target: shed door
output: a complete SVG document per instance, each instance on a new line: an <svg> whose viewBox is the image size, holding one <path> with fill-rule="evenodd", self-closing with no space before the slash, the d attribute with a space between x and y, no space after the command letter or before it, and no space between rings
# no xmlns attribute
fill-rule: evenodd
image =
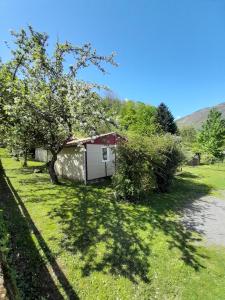
<svg viewBox="0 0 225 300"><path fill-rule="evenodd" d="M115 155L113 151L110 147L102 145L96 144L87 144L87 180L90 180L104 177L113 175L115 170Z"/></svg>
<svg viewBox="0 0 225 300"><path fill-rule="evenodd" d="M114 174L115 170L115 157L114 146L110 147L109 148L109 159L106 163L107 176L112 176Z"/></svg>

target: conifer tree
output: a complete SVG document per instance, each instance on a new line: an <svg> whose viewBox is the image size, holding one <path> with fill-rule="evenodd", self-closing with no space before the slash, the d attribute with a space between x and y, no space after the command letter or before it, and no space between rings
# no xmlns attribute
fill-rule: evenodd
<svg viewBox="0 0 225 300"><path fill-rule="evenodd" d="M157 121L160 125L163 131L166 132L173 134L176 134L178 131L177 126L174 120L174 118L168 107L163 103L162 103L158 106L157 113Z"/></svg>

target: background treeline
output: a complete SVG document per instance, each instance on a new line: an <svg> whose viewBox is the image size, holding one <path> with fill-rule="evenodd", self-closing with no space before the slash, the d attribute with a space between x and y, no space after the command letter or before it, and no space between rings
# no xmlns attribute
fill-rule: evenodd
<svg viewBox="0 0 225 300"><path fill-rule="evenodd" d="M111 129L118 129L124 133L129 132L137 133L145 136L149 136L155 134L159 134L165 132L169 132L173 134L178 133L178 130L174 118L168 108L164 103L161 103L158 108L152 105L146 104L142 102L131 100L121 100L117 98L106 97L102 99L102 103L106 111L109 116L113 117L115 122L114 126L111 126ZM106 132L110 129L102 127L103 128L99 128L99 132Z"/></svg>
<svg viewBox="0 0 225 300"><path fill-rule="evenodd" d="M181 138L182 146L182 150L185 156L185 162L190 163L194 155L198 155L201 162L207 164L223 161L225 156L225 120L223 117L221 112L215 109L211 109L209 113L207 119L203 124L201 128L197 130L193 126L189 126L183 127L179 129L179 133Z"/></svg>
<svg viewBox="0 0 225 300"><path fill-rule="evenodd" d="M213 109L209 112L208 117L202 128L197 130L190 126L178 128L172 114L167 106L163 103L156 107L146 104L129 100L121 101L117 99L105 98L103 101L105 107L109 114L113 115L118 125L119 130L129 139L125 142L118 146L117 157L118 162L117 171L114 180L117 196L123 198L136 200L143 196L148 191L154 190L160 192L168 191L178 167L182 164L197 165L201 163L213 163L223 161L225 153L225 122L220 111Z"/></svg>
<svg viewBox="0 0 225 300"><path fill-rule="evenodd" d="M202 127L197 129L193 126L182 126L178 128L171 113L166 105L162 103L157 107L142 103L130 100L122 101L115 98L106 97L103 100L104 105L108 112L113 115L118 125L119 130L125 133L135 133L144 136L159 135L165 133L170 133L179 136L180 142L184 156L184 163L188 163L191 164L193 157L197 154L201 160L202 163L213 163L224 159L225 149L225 121L221 112L214 108L209 111L207 120L203 123Z"/></svg>

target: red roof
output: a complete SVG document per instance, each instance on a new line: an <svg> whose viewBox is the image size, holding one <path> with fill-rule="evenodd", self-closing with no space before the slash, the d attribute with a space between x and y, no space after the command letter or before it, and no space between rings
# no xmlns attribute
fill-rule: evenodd
<svg viewBox="0 0 225 300"><path fill-rule="evenodd" d="M123 139L123 137L117 133L115 132L111 132L109 133L103 134L91 137L78 139L76 138L68 142L67 142L66 146L68 147L71 146L75 146L87 144L104 144L102 145L111 144L117 144L120 139Z"/></svg>

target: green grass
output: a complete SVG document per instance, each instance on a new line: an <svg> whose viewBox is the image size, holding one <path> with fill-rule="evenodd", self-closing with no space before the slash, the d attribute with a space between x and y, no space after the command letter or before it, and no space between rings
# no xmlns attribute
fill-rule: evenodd
<svg viewBox="0 0 225 300"><path fill-rule="evenodd" d="M145 202L138 204L132 204L115 201L110 184L86 186L65 181L59 186L50 185L48 174L33 174L33 167L41 164L36 162L29 162L30 168L22 169L20 163L9 158L4 150L0 149L1 160L6 174L1 174L0 189L0 207L5 213L5 218L11 238L12 247L10 264L15 269L18 286L24 299L123 299L225 299L225 249L219 248L205 248L198 243L200 238L197 234L185 229L180 220L180 215L183 205L215 190L225 189L225 165L203 166L192 168L184 168L183 173L177 177L170 193L150 195Z"/></svg>
<svg viewBox="0 0 225 300"><path fill-rule="evenodd" d="M220 164L210 165L201 165L197 167L185 167L185 172L193 175L195 179L195 182L200 182L205 184L211 187L212 189L217 190L221 190L225 189L225 164L219 163Z"/></svg>

